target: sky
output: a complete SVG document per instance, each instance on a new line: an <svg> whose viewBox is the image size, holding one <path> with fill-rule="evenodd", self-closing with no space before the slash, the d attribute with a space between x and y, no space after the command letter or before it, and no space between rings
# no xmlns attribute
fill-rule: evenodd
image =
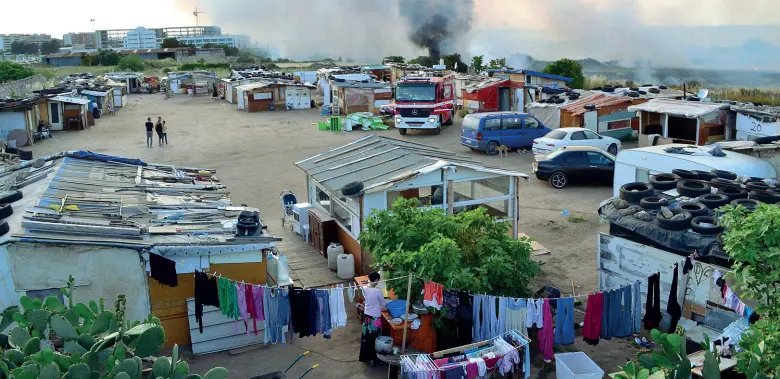
<svg viewBox="0 0 780 379"><path fill-rule="evenodd" d="M716 56L726 54L753 40L764 40L768 45L751 44L752 51L780 55L780 20L777 16L777 0L485 0L449 0L453 3L471 3L470 27L449 37L449 47L466 55L500 56L521 53L544 59L592 57L601 60L614 60L630 63L641 60L672 66L684 66L697 62L719 62L728 65L737 64L735 60L723 61ZM426 52L407 38L415 23L400 8L414 0L133 0L130 6L108 7L105 1L91 0L38 0L34 6L48 10L27 18L29 2L7 1L0 16L0 33L47 33L59 38L66 32L92 31L91 18L95 18L95 29L176 26L187 26L196 23L192 11L197 7L201 10L200 25L220 25L224 33L247 34L260 45L270 44L287 57L302 58L320 54L349 57L359 60L378 60L387 55L416 56Z"/></svg>

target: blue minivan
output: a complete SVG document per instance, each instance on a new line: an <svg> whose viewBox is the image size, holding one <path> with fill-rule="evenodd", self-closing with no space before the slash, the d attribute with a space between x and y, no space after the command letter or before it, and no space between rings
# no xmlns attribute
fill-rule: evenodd
<svg viewBox="0 0 780 379"><path fill-rule="evenodd" d="M543 123L530 114L515 112L490 112L469 114L464 117L461 130L461 144L475 150L483 151L490 155L498 154L498 146L505 145L511 149L528 148L532 147L534 139L542 137L551 131Z"/></svg>

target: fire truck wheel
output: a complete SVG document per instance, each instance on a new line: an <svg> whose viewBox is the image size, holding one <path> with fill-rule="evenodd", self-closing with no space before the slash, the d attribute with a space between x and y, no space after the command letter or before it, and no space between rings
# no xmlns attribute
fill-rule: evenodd
<svg viewBox="0 0 780 379"><path fill-rule="evenodd" d="M453 124L454 122L454 113L450 112L450 116L448 120L443 124L448 126Z"/></svg>
<svg viewBox="0 0 780 379"><path fill-rule="evenodd" d="M406 135L407 131L407 129L405 128L399 128L398 130L400 135Z"/></svg>
<svg viewBox="0 0 780 379"><path fill-rule="evenodd" d="M441 125L440 127L439 125L438 127L434 129L433 134L435 135L439 135L441 133L442 129Z"/></svg>

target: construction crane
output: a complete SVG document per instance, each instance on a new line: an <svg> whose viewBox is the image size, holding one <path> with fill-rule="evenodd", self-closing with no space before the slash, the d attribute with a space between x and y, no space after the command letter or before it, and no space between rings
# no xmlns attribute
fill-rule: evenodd
<svg viewBox="0 0 780 379"><path fill-rule="evenodd" d="M196 18L196 26L199 26L199 22L198 17L199 19L199 14L206 13L198 10L197 6L193 12L193 14Z"/></svg>

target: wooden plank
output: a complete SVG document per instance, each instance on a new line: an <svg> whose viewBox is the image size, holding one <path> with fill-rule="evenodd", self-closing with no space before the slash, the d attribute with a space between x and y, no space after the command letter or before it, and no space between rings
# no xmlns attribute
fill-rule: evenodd
<svg viewBox="0 0 780 379"><path fill-rule="evenodd" d="M118 236L139 236L141 233L139 228L122 227L95 226L45 222L40 222L36 221L24 220L21 225L32 230L40 230L56 232L77 233L87 233L103 235Z"/></svg>

